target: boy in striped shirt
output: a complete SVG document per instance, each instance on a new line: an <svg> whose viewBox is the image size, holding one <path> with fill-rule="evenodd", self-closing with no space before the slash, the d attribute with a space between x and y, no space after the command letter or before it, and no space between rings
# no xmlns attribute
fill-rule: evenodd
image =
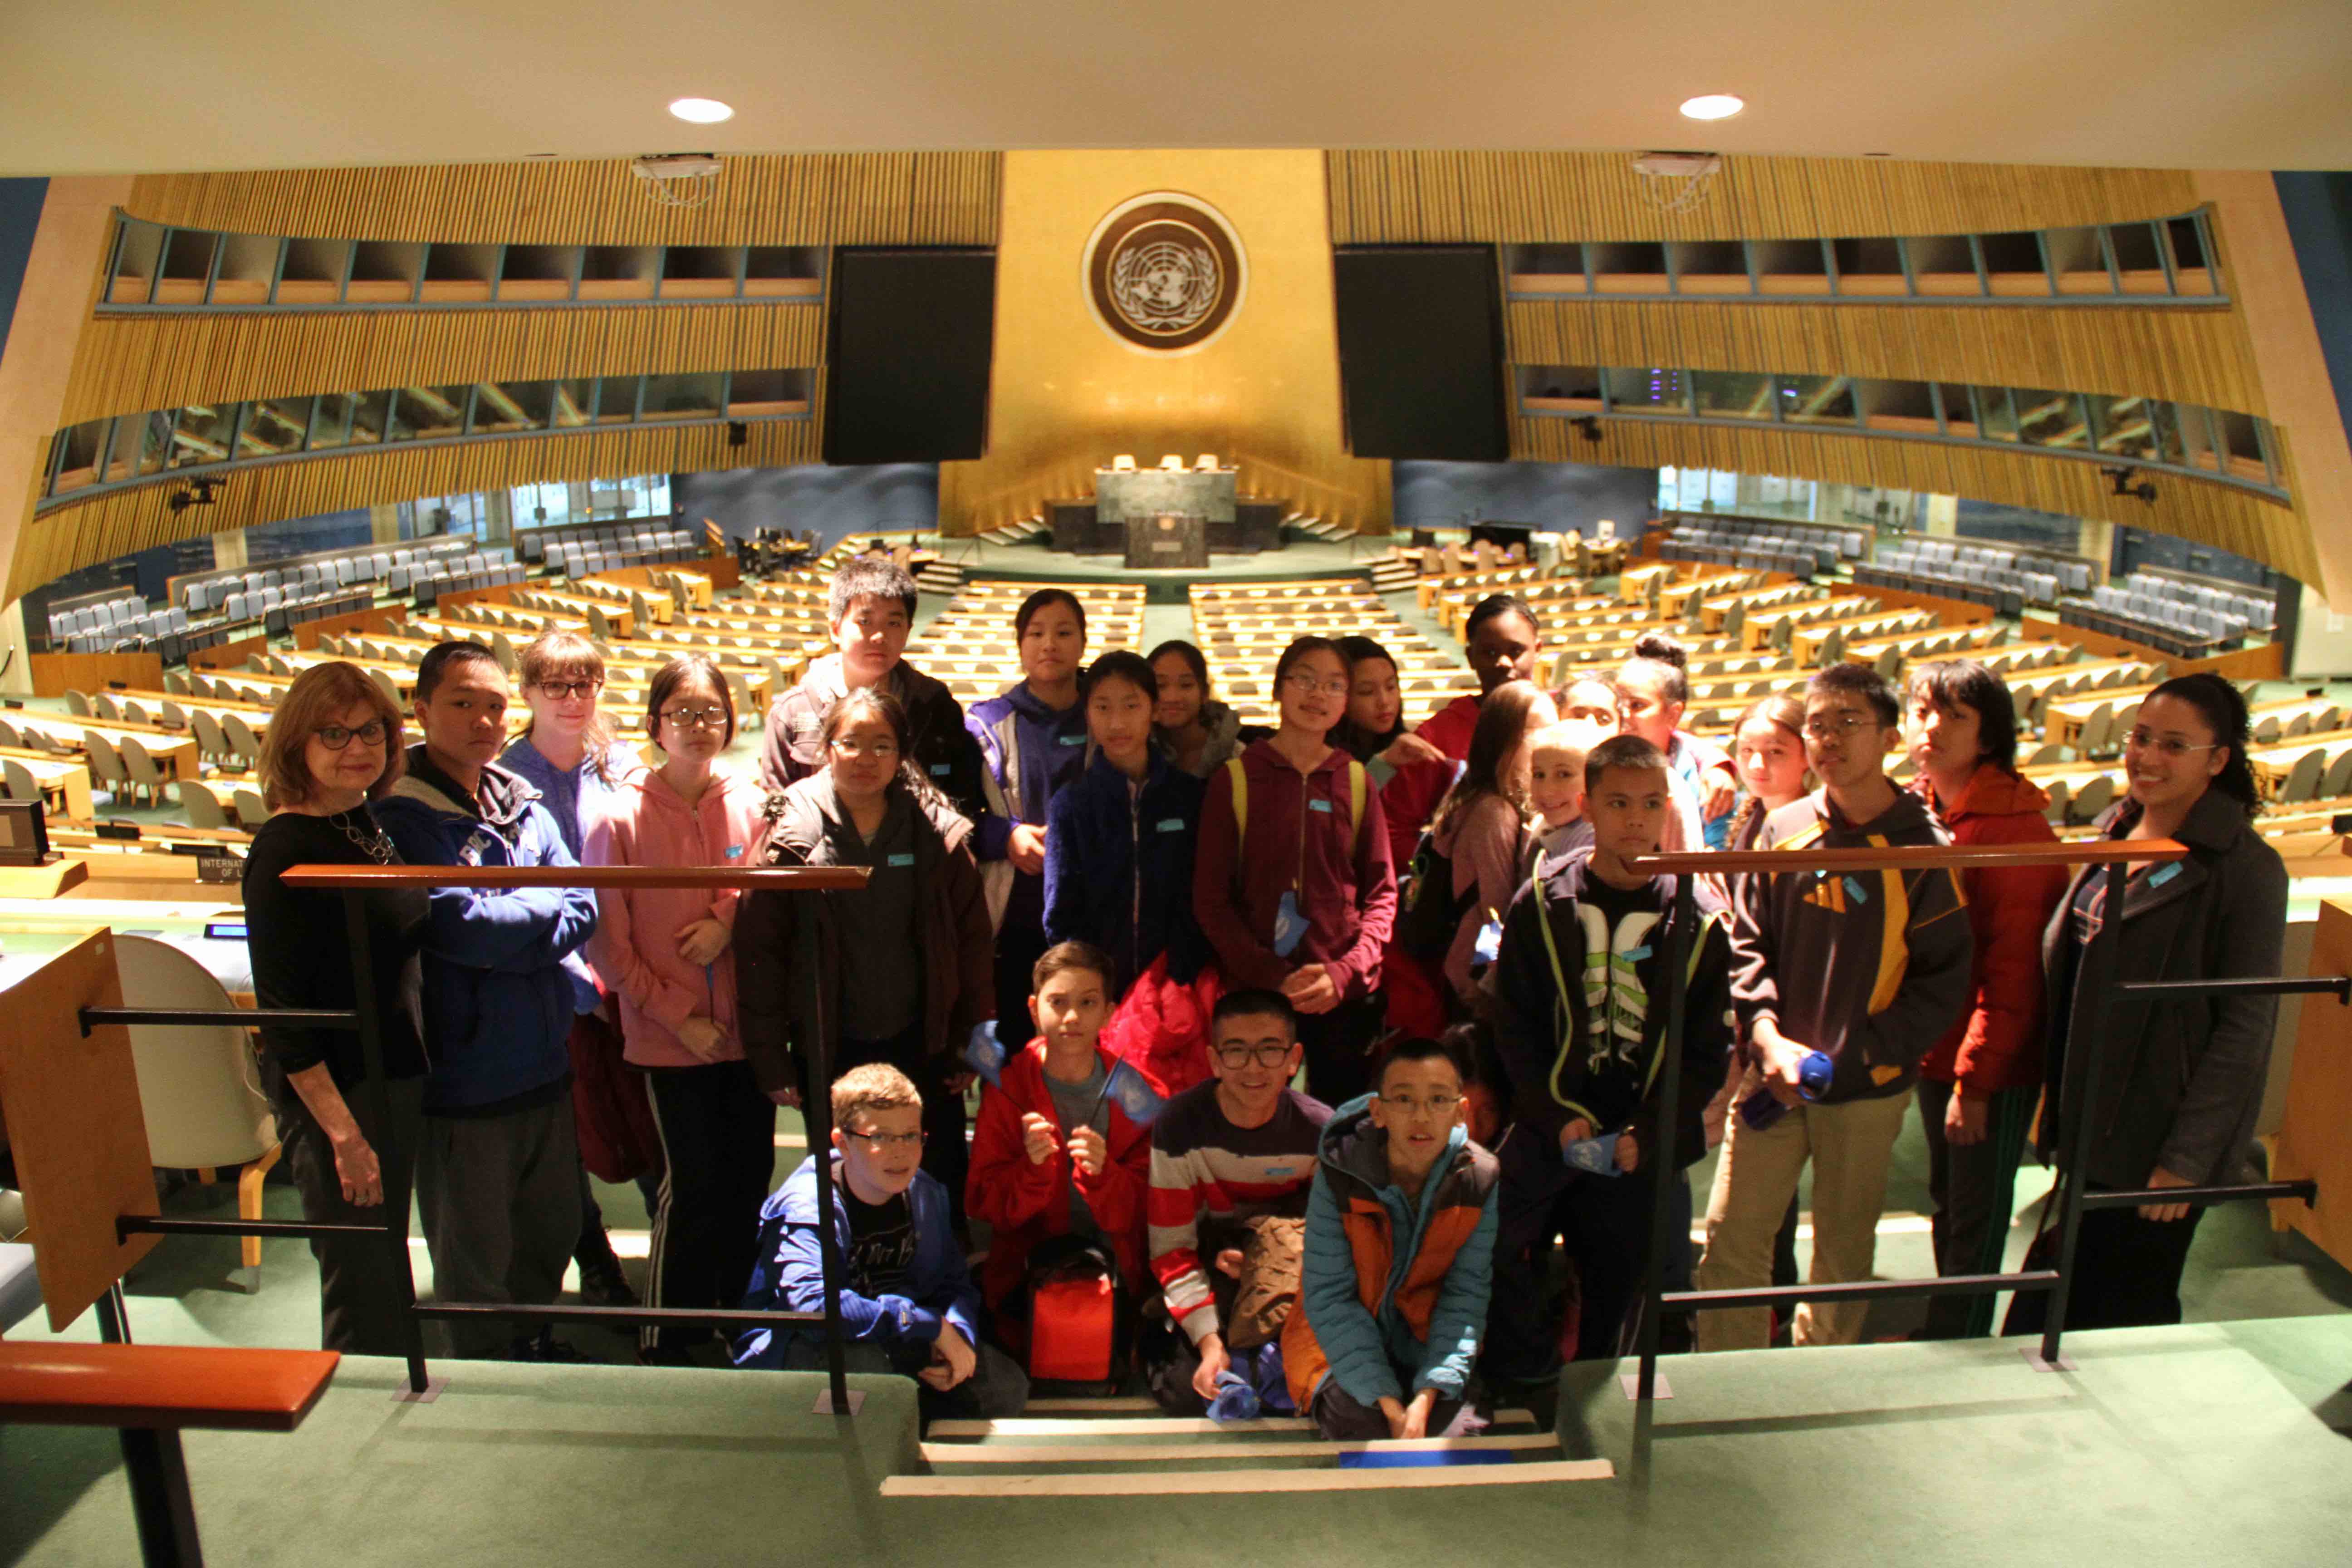
<svg viewBox="0 0 2352 1568"><path fill-rule="evenodd" d="M1289 1088L1302 1060L1294 1009L1278 992L1242 989L1221 997L1211 1020L1211 1055L1216 1077L1170 1100L1153 1123L1147 1210L1151 1268L1161 1287L1165 1316L1143 1347L1150 1383L1160 1403L1173 1414L1199 1415L1218 1394L1218 1375L1231 1370L1257 1384L1255 1362L1275 1355L1284 1318L1296 1294L1303 1225L1328 1107Z"/></svg>

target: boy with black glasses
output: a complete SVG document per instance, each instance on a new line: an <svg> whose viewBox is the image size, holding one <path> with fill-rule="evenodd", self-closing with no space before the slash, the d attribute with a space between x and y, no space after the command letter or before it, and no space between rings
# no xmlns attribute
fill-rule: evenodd
<svg viewBox="0 0 2352 1568"><path fill-rule="evenodd" d="M1328 1107L1289 1088L1302 1062L1294 1009L1277 992L1243 989L1221 997L1211 1022L1211 1057L1216 1077L1170 1100L1153 1123L1147 1213L1149 1252L1165 1307L1149 1310L1142 1352L1153 1394L1171 1414L1199 1415L1220 1393L1219 1375L1230 1373L1268 1393L1280 1334L1297 1297L1303 1222Z"/></svg>
<svg viewBox="0 0 2352 1568"><path fill-rule="evenodd" d="M837 1296L849 1371L896 1373L917 1380L923 1426L941 1417L990 1418L1017 1415L1027 1400L1027 1379L1016 1363L981 1339L981 1297L951 1228L946 1191L920 1167L924 1139L921 1100L911 1080L893 1066L877 1063L852 1068L833 1084L833 1226L845 1274ZM746 1310L822 1311L824 1299L814 1154L801 1164L762 1208L756 1262L742 1305ZM751 1330L736 1339L732 1360L741 1367L815 1371L826 1365L822 1327Z"/></svg>

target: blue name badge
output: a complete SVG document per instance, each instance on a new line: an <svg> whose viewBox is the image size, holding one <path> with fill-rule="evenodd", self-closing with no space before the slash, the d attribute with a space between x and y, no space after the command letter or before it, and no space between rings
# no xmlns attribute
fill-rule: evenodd
<svg viewBox="0 0 2352 1568"><path fill-rule="evenodd" d="M1645 944L1625 951L1622 955L1625 962L1632 963L1637 963L1647 959L1652 955L1653 950L1651 946Z"/></svg>
<svg viewBox="0 0 2352 1568"><path fill-rule="evenodd" d="M2147 885L2151 887L2160 887L2179 874L2180 868L2179 862L2168 862L2156 868L2148 877Z"/></svg>
<svg viewBox="0 0 2352 1568"><path fill-rule="evenodd" d="M1066 747L1082 745L1086 743L1087 737L1082 734L1066 734L1057 737L1057 744Z"/></svg>
<svg viewBox="0 0 2352 1568"><path fill-rule="evenodd" d="M929 771L933 776L947 776L951 771L951 763L940 763L931 764Z"/></svg>
<svg viewBox="0 0 2352 1568"><path fill-rule="evenodd" d="M1850 899L1856 904L1863 904L1868 902L1868 893L1864 884L1857 879L1852 876L1848 876L1843 879L1845 889Z"/></svg>
<svg viewBox="0 0 2352 1568"><path fill-rule="evenodd" d="M1329 800L1318 799L1309 799L1307 804L1310 810L1325 814L1330 814L1333 808Z"/></svg>
<svg viewBox="0 0 2352 1568"><path fill-rule="evenodd" d="M725 850L725 858L730 860L740 858L744 852L744 845L729 845Z"/></svg>
<svg viewBox="0 0 2352 1568"><path fill-rule="evenodd" d="M1156 831L1162 833L1182 832L1185 825L1181 818L1166 818L1159 821L1156 826Z"/></svg>
<svg viewBox="0 0 2352 1568"><path fill-rule="evenodd" d="M887 856L887 866L894 868L909 868L915 863L915 856L910 852L896 852Z"/></svg>

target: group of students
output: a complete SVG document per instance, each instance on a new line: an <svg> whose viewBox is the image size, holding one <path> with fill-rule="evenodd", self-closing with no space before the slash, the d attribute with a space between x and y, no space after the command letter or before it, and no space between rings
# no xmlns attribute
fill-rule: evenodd
<svg viewBox="0 0 2352 1568"><path fill-rule="evenodd" d="M1370 638L1300 636L1276 665L1276 725L1252 731L1214 698L1202 651L1184 641L1087 659L1084 603L1056 588L1032 594L1013 618L1023 680L970 710L904 658L917 592L901 569L861 557L835 574L828 613L836 646L767 715L758 783L721 763L739 719L717 668L687 655L652 680L641 750L599 715L603 660L583 638L550 633L520 656L529 726L508 743L508 675L480 644L444 643L417 669L413 747L399 712L352 666L307 670L275 713L261 762L273 816L255 839L245 886L261 1005L351 1006L354 982L331 897L281 886L297 862L865 868L854 892L459 888L370 896L386 1092L379 1113L349 1036L273 1026L263 1035L308 1217L345 1223L415 1194L444 1299L548 1302L575 1256L591 1299L630 1300L585 1180L641 1181L654 1221L648 1296L660 1307L821 1307L820 1226L835 1230L848 1278L833 1281L856 1364L915 1377L928 1412L1017 1410L1028 1369L1136 1365L1171 1412L1298 1409L1337 1437L1460 1431L1488 1395L1544 1388L1565 1359L1614 1356L1633 1329L1653 1204L1677 1208L1669 1280L1724 1289L1792 1279L1796 1187L1812 1164L1813 1282L1868 1278L1891 1149L1915 1101L1929 1144L1938 1270L1998 1269L2026 1132L2072 1047L2101 1053L2103 1096L2085 1119L2089 1180L2106 1188L2208 1184L2234 1175L2259 1107L2273 1004L2242 995L2157 1008L2120 997L2113 982L2276 973L2287 880L2257 833L2244 701L2226 681L2191 675L2152 692L2124 746L2130 787L2104 830L2189 847L2128 881L2122 942L2098 945L2105 878L2021 867L1701 876L1683 933L1675 879L1640 868L1659 850L2049 843L2042 795L2015 771L2016 715L2000 677L1967 659L1922 666L1901 691L1864 665L1837 664L1742 715L1729 753L1679 729L1688 682L1672 638L1645 637L1620 668L1544 690L1538 614L1508 594L1483 600L1465 625L1479 689L1407 731L1392 658ZM2157 1205L2085 1215L2069 1320L2078 1327L2172 1321L2196 1207ZM319 1248L328 1344L382 1354L406 1342L383 1247L331 1237ZM775 1109L826 1092L835 1133L771 1196ZM739 1365L814 1365L818 1332L792 1325L738 1337ZM1677 1125L1656 1125L1665 995L1685 997ZM1697 1314L1699 1349L1763 1346L1772 1314L1756 1308ZM461 1324L459 1353L561 1356L552 1336ZM1792 1315L1796 1343L1852 1342L1862 1309L1825 1302ZM1926 1332L1988 1332L1990 1296L1937 1298ZM1690 1257L1687 1167L1721 1144L1700 1250ZM690 1360L709 1334L647 1331L647 1360ZM834 1163L835 1214L817 1215L816 1158ZM2031 1329L2042 1298L2023 1295L2006 1328Z"/></svg>

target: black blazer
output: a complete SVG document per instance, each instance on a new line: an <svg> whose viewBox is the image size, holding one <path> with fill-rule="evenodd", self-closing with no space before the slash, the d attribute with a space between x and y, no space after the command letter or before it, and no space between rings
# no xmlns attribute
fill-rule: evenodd
<svg viewBox="0 0 2352 1568"><path fill-rule="evenodd" d="M2209 789L2174 837L2190 851L2176 867L2138 868L2126 886L2113 976L2074 946L2070 927L2074 899L2085 876L2106 876L2105 867L2078 869L2043 934L2048 1006L2045 1081L2051 1105L2058 1105L2066 1058L2087 1044L2099 1049L2101 1080L2088 1125L2088 1171L2095 1184L2121 1190L2143 1187L2157 1166L2200 1184L2233 1181L2250 1142L2263 1092L2275 1021L2275 998L2267 995L2131 1000L2102 982L2277 976L2280 970L2289 879L2280 857L2256 832L2237 801ZM2101 819L2107 837L2121 838L2140 810L2127 800ZM2045 1161L2058 1135L2059 1118L2044 1115L2042 1136Z"/></svg>

